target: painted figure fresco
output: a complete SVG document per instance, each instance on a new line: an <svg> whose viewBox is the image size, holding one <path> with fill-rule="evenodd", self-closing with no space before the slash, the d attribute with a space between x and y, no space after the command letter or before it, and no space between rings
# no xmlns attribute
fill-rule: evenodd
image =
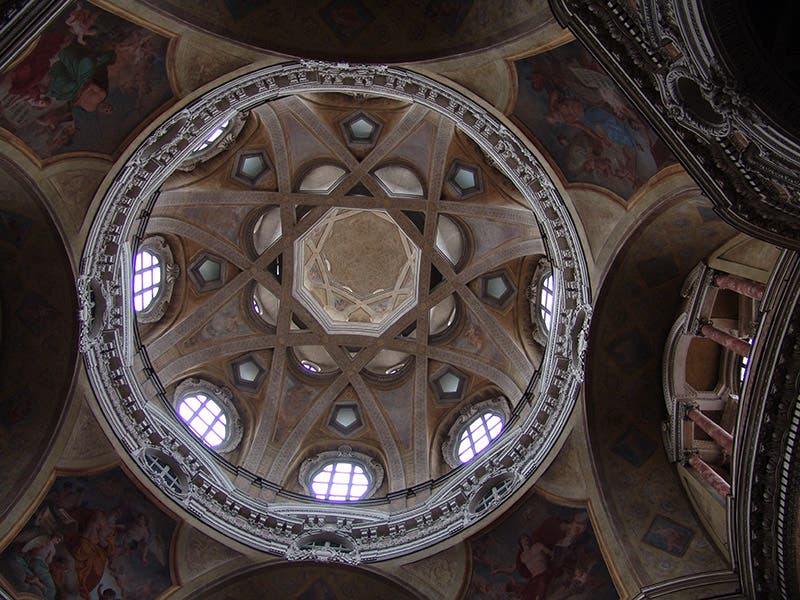
<svg viewBox="0 0 800 600"><path fill-rule="evenodd" d="M472 576L464 600L616 600L618 596L600 551L587 511L555 505L533 493L490 531L471 541L472 557Z"/></svg>
<svg viewBox="0 0 800 600"><path fill-rule="evenodd" d="M0 126L21 139L42 159L66 152L83 151L112 154L132 131L153 111L167 102L172 96L165 65L168 39L87 3L78 2L67 7L41 35L29 51L0 76Z"/></svg>
<svg viewBox="0 0 800 600"><path fill-rule="evenodd" d="M643 184L662 168L675 161L656 134L647 126L599 64L575 41L546 53L516 61L519 93L513 114L540 142L556 162L568 181L590 183L607 188L626 200Z"/></svg>
<svg viewBox="0 0 800 600"><path fill-rule="evenodd" d="M174 522L146 499L118 468L102 474L86 477L59 477L35 514L0 557L0 572L17 592L26 592L44 600L109 600L131 598L146 600L156 597L170 586L169 554L171 538L175 527Z"/></svg>

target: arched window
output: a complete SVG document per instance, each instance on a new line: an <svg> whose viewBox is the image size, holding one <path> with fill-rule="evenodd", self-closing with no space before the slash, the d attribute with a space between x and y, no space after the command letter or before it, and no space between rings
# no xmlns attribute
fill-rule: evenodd
<svg viewBox="0 0 800 600"><path fill-rule="evenodd" d="M180 271L178 266L174 264L172 252L165 239L159 236L151 236L142 241L133 259L132 294L133 307L138 321L144 323L155 322L163 316L171 297L174 283Z"/></svg>
<svg viewBox="0 0 800 600"><path fill-rule="evenodd" d="M317 500L329 502L344 502L361 500L369 497L381 486L383 479L383 468L369 456L352 450L349 446L342 446L336 451L324 452L303 462L299 471L299 482L306 492Z"/></svg>
<svg viewBox="0 0 800 600"><path fill-rule="evenodd" d="M158 295L161 289L162 273L161 263L157 255L147 250L140 250L136 255L134 261L133 294L134 309L137 313L147 310Z"/></svg>
<svg viewBox="0 0 800 600"><path fill-rule="evenodd" d="M738 370L738 380L740 389L743 386L747 372L747 368L749 360L749 356L742 356L739 361Z"/></svg>
<svg viewBox="0 0 800 600"><path fill-rule="evenodd" d="M181 418L190 428L208 447L217 448L227 436L228 431L227 424L227 418L223 410L213 399L200 392L181 398L178 405L178 413Z"/></svg>
<svg viewBox="0 0 800 600"><path fill-rule="evenodd" d="M220 138L228 127L230 123L230 119L227 119L221 123L208 135L206 139L195 148L194 152L199 152L204 150L210 146Z"/></svg>
<svg viewBox="0 0 800 600"><path fill-rule="evenodd" d="M546 332L549 332L552 324L554 297L554 285L552 272L541 280L539 291L539 309L542 321Z"/></svg>
<svg viewBox="0 0 800 600"><path fill-rule="evenodd" d="M471 461L479 454L487 449L501 434L511 415L510 406L506 398L498 395L489 399L473 403L465 407L461 408L442 445L442 451L445 461L453 468Z"/></svg>
<svg viewBox="0 0 800 600"><path fill-rule="evenodd" d="M485 450L493 440L497 438L503 430L504 422L503 418L498 414L490 411L486 411L477 416L463 429L459 439L458 452L458 456L459 460L462 464L470 461L478 454Z"/></svg>
<svg viewBox="0 0 800 600"><path fill-rule="evenodd" d="M215 386L209 382L197 379L188 379L179 385L175 392L174 405L177 415L205 445L219 452L231 451L238 445L242 433L238 414L234 406L232 394L228 389Z"/></svg>
<svg viewBox="0 0 800 600"><path fill-rule="evenodd" d="M355 462L345 461L336 461L327 464L312 476L311 489L315 499L335 502L360 500L366 493L369 487L369 480L363 467Z"/></svg>

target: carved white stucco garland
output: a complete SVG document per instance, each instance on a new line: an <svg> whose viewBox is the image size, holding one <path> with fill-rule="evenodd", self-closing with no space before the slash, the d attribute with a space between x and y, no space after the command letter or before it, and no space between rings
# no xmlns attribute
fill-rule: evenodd
<svg viewBox="0 0 800 600"><path fill-rule="evenodd" d="M336 560L336 543L320 550L298 543L323 523L336 523L335 534L345 541L342 562L372 562L400 556L445 540L481 519L468 507L489 481L511 476L518 490L550 454L572 411L583 377L584 357L591 314L589 278L579 239L567 208L542 166L521 140L497 118L455 90L422 75L396 67L337 64L309 61L282 64L246 74L213 90L169 117L118 168L116 177L105 194L91 230L82 259L81 347L94 393L115 434L148 478L157 485L162 478L144 461L145 451L156 451L171 459L186 490L161 489L163 493L183 508L226 535L255 548L293 558ZM125 341L137 336L133 310L123 310L125 285L113 285L131 270L121 265L146 225L153 194L219 122L235 114L282 96L323 90L385 96L423 105L454 121L457 127L470 136L524 194L540 225L552 265L556 289L552 332L540 369L517 407L518 416L496 442L470 463L429 484L359 503L324 504L289 492L225 461L165 418L170 404L142 346L136 340L132 360L123 361ZM91 289L102 293L105 302L92 302ZM231 484L246 479L253 484Z"/></svg>

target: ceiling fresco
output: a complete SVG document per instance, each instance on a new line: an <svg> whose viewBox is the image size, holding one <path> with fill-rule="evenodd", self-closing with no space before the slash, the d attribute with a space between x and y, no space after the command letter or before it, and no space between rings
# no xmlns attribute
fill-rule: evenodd
<svg viewBox="0 0 800 600"><path fill-rule="evenodd" d="M89 152L110 155L115 154L124 140L137 130L148 116L171 100L173 95L166 67L166 57L169 38L154 31L134 24L89 3L77 2L66 7L53 23L45 29L24 55L0 76L0 125L7 135L18 137L40 160L71 152Z"/></svg>
<svg viewBox="0 0 800 600"><path fill-rule="evenodd" d="M510 599L529 600L543 598L550 600L613 600L619 597L613 583L591 524L589 514L585 509L558 505L535 493L531 493L497 524L481 535L470 540L471 558L471 573L464 600L493 600Z"/></svg>
<svg viewBox="0 0 800 600"><path fill-rule="evenodd" d="M137 489L119 468L96 475L57 478L34 514L0 556L0 574L20 592L25 592L43 600L78 600L92 598L111 600L118 598L155 598L171 587L170 564L170 549L175 523Z"/></svg>
<svg viewBox="0 0 800 600"><path fill-rule="evenodd" d="M659 171L675 161L665 145L627 100L619 88L585 49L575 41L549 51L513 62L518 80L518 96L512 114L532 135L532 139L540 144L560 170L565 182L592 184L610 190L624 202L630 200L637 190Z"/></svg>

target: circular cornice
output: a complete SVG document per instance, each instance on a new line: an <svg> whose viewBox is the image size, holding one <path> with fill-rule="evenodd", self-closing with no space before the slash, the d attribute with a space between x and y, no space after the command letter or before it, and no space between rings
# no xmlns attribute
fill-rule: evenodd
<svg viewBox="0 0 800 600"><path fill-rule="evenodd" d="M505 477L519 489L546 460L567 423L583 379L585 349L591 313L589 278L579 238L564 201L532 151L503 121L457 91L424 75L400 68L305 61L282 64L245 74L207 93L170 116L121 163L102 200L84 251L79 288L81 311L81 348L94 393L115 435L141 469L141 476L159 487L170 468L179 485L161 486L161 491L181 507L227 536L252 547L284 556L346 562L374 562L407 554L448 539L485 516L469 509L487 481ZM139 340L131 300L131 260L160 186L220 121L280 97L309 92L341 92L388 97L422 105L453 121L521 191L540 225L556 286L553 323L540 368L519 400L504 434L473 461L436 480L364 502L328 504L295 494L227 462L165 416L169 400ZM298 554L298 542L319 529L341 538L343 551L316 554L313 546Z"/></svg>

